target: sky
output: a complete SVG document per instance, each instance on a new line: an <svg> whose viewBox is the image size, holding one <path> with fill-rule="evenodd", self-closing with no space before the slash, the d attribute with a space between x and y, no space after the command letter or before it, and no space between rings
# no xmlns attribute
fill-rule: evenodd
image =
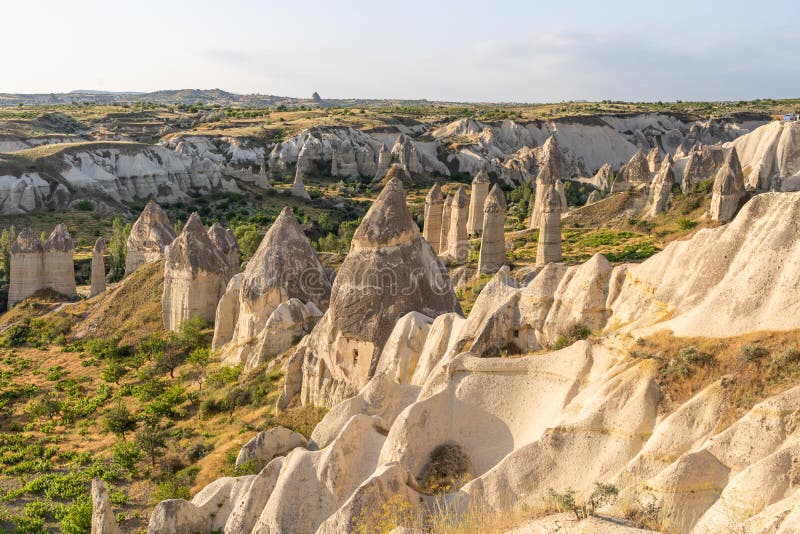
<svg viewBox="0 0 800 534"><path fill-rule="evenodd" d="M164 89L200 88L309 98L315 90L324 98L383 98L499 102L554 102L568 100L626 100L630 101L727 100L800 97L800 2L796 0L661 1L565 0L536 1L404 0L399 2L334 0L237 0L35 1L4 2L0 10L0 93L48 93L84 89L146 92Z"/></svg>

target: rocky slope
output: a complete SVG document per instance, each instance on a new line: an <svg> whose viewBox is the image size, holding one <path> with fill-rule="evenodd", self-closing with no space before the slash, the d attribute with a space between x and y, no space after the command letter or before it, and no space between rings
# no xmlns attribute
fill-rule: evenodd
<svg viewBox="0 0 800 534"><path fill-rule="evenodd" d="M82 143L78 144L54 145L11 154L4 159L0 158L0 214L19 214L45 208L60 210L73 206L80 199L89 199L99 206L118 208L132 202L154 199L164 203L172 203L187 199L190 192L209 193L213 191L240 191L235 179L226 174L226 170L212 160L190 157L164 147L126 143Z"/></svg>
<svg viewBox="0 0 800 534"><path fill-rule="evenodd" d="M393 325L373 366L375 372L358 393L335 404L314 431L308 444L273 459L258 475L217 479L190 502L176 500L159 503L151 519L149 532L222 529L226 532L345 532L371 529L370 516L391 501L415 512L444 499L456 511L471 507L500 512L523 503L534 505L547 497L548 488L575 491L583 499L598 482L612 482L624 493L657 507L661 526L671 532L792 532L800 509L793 473L800 454L795 413L800 387L785 389L759 403L729 425L720 425L720 414L733 379L716 381L662 415L658 359L631 357L632 338L668 328L677 335L734 336L765 329L800 329L799 241L800 193L771 193L753 198L729 225L699 232L688 241L674 243L642 264L613 267L599 254L580 266L547 265L523 288L503 268L484 289L466 319L457 310L431 317L411 308ZM472 481L435 498L422 485L424 473L435 449L456 444L466 457ZM326 371L315 376L322 386L334 372L340 381L354 367L316 344L319 354L301 367L288 365L287 384L298 375L313 382L316 362L325 362ZM527 353L551 345L576 323L602 334L592 342L580 341L556 352ZM332 300L344 298L342 282L337 279ZM512 349L528 355L512 358L496 357ZM348 332L357 335L358 324L351 323Z"/></svg>

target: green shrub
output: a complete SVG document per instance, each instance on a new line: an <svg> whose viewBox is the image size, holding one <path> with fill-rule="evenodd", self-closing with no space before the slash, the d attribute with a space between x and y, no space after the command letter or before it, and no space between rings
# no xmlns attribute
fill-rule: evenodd
<svg viewBox="0 0 800 534"><path fill-rule="evenodd" d="M71 505L67 507L60 519L60 523L61 531L65 534L84 534L91 531L92 527L92 503L90 497L86 494L84 494L74 500Z"/></svg>
<svg viewBox="0 0 800 534"><path fill-rule="evenodd" d="M682 230L689 230L695 227L697 223L687 218L679 218L676 222L679 229Z"/></svg>
<svg viewBox="0 0 800 534"><path fill-rule="evenodd" d="M113 459L116 465L123 469L127 470L130 474L134 475L136 472L136 466L143 456L141 451L135 442L118 441L114 447L113 455Z"/></svg>
<svg viewBox="0 0 800 534"><path fill-rule="evenodd" d="M556 341L551 348L554 350L558 350L571 345L579 340L587 339L591 334L589 327L581 323L576 323L561 332Z"/></svg>
<svg viewBox="0 0 800 534"><path fill-rule="evenodd" d="M74 208L79 211L94 211L94 205L91 201L84 199L74 202Z"/></svg>
<svg viewBox="0 0 800 534"><path fill-rule="evenodd" d="M754 362L769 355L769 351L761 345L755 344L750 344L743 347L742 348L737 356L740 361L747 362Z"/></svg>
<svg viewBox="0 0 800 534"><path fill-rule="evenodd" d="M128 433L134 431L137 426L137 420L126 406L121 401L117 406L106 409L103 423L106 430L123 437Z"/></svg>

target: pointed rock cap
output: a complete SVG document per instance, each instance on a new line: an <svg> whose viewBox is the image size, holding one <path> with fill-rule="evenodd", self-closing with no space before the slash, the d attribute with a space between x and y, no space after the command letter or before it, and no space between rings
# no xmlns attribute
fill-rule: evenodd
<svg viewBox="0 0 800 534"><path fill-rule="evenodd" d="M725 157L724 163L717 173L715 179L713 186L713 193L723 195L739 194L743 193L744 187L744 179L736 148L732 147Z"/></svg>
<svg viewBox="0 0 800 534"><path fill-rule="evenodd" d="M640 148L639 148L636 153L632 156L628 163L630 164L633 163L640 164L638 163L644 162L646 165L646 158L642 149Z"/></svg>
<svg viewBox="0 0 800 534"><path fill-rule="evenodd" d="M267 298L273 289L280 288L282 299L296 297L305 302L312 301L322 309L326 309L330 291L330 282L318 257L311 244L294 215L292 208L287 206L281 212L265 234L257 250L247 263L241 285L242 298L254 309L261 309L257 302Z"/></svg>
<svg viewBox="0 0 800 534"><path fill-rule="evenodd" d="M404 187L398 178L392 178L386 185L366 214L362 222L354 234L352 241L353 248L362 248L392 246L409 241L419 236L419 229L411 217L406 204Z"/></svg>
<svg viewBox="0 0 800 534"><path fill-rule="evenodd" d="M155 201L150 200L147 204L138 218L133 225L128 241L130 243L138 243L139 246L143 246L152 245L151 240L154 240L158 246L162 247L170 243L176 237L170 221L167 215Z"/></svg>
<svg viewBox="0 0 800 534"><path fill-rule="evenodd" d="M468 207L469 203L469 197L464 186L460 186L456 192L454 198L452 206L455 208L463 208Z"/></svg>
<svg viewBox="0 0 800 534"><path fill-rule="evenodd" d="M559 157L558 152L558 145L554 134L551 134L543 146L544 153L542 159L539 163L539 170L536 177L536 181L545 184L554 183L559 179L559 175L557 162Z"/></svg>
<svg viewBox="0 0 800 534"><path fill-rule="evenodd" d="M429 205L434 204L442 204L444 201L441 191L441 186L437 181L430 190L426 198L425 203Z"/></svg>
<svg viewBox="0 0 800 534"><path fill-rule="evenodd" d="M447 207L453 207L454 195L450 195L444 198L444 206Z"/></svg>
<svg viewBox="0 0 800 534"><path fill-rule="evenodd" d="M388 183L391 179L397 179L404 183L409 179L409 176L405 169L396 163L391 165L386 174L384 178L384 182Z"/></svg>
<svg viewBox="0 0 800 534"><path fill-rule="evenodd" d="M16 254L23 253L30 253L41 252L43 249L39 236L35 235L30 228L23 228L21 232L20 232L11 248L11 252Z"/></svg>
<svg viewBox="0 0 800 534"><path fill-rule="evenodd" d="M495 184L490 191L485 201L484 208L484 212L490 212L499 209L505 211L507 207L506 203L505 196L501 189Z"/></svg>
<svg viewBox="0 0 800 534"><path fill-rule="evenodd" d="M167 249L167 267L176 270L189 270L194 274L200 272L223 273L228 270L228 266L214 243L210 240L197 212L193 212L190 216L181 233Z"/></svg>
<svg viewBox="0 0 800 534"><path fill-rule="evenodd" d="M488 175L484 169L480 169L472 181L473 185L481 184L486 183L486 184L490 183L490 179Z"/></svg>
<svg viewBox="0 0 800 534"><path fill-rule="evenodd" d="M47 251L72 252L74 248L73 242L71 236L66 227L63 223L59 223L54 229L43 245L44 250Z"/></svg>
<svg viewBox="0 0 800 534"><path fill-rule="evenodd" d="M209 229L207 233L210 239L217 247L221 251L225 254L229 253L231 250L238 249L238 244L235 237L231 231L225 228L216 221Z"/></svg>
<svg viewBox="0 0 800 534"><path fill-rule="evenodd" d="M93 248L93 252L100 254L102 254L106 252L107 251L107 247L105 239L103 237L99 237L96 241Z"/></svg>
<svg viewBox="0 0 800 534"><path fill-rule="evenodd" d="M551 133L545 142L543 146L546 157L558 157L558 144L557 139L554 133Z"/></svg>

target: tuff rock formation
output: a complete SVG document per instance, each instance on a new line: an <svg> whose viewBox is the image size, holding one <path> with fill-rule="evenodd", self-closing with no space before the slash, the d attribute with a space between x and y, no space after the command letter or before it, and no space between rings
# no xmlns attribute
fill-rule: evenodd
<svg viewBox="0 0 800 534"><path fill-rule="evenodd" d="M688 192L694 184L714 177L716 173L722 164L725 157L725 150L720 146L711 146L704 145L693 147L688 155L688 159L685 165L681 184L681 188L684 193Z"/></svg>
<svg viewBox="0 0 800 534"><path fill-rule="evenodd" d="M640 148L623 167L618 172L612 185L612 192L617 192L649 185L651 178L651 174L646 157Z"/></svg>
<svg viewBox="0 0 800 534"><path fill-rule="evenodd" d="M587 198L586 204L587 206L595 203L601 200L602 198L602 194L597 190L595 190L591 192Z"/></svg>
<svg viewBox="0 0 800 534"><path fill-rule="evenodd" d="M214 244L222 254L226 261L229 267L229 277L231 277L240 271L240 252L237 240L231 230L225 228L217 222L212 225L208 231L208 237Z"/></svg>
<svg viewBox="0 0 800 534"><path fill-rule="evenodd" d="M800 254L800 238L794 228L800 215L800 193L768 194L753 197L730 224L697 232L690 240L674 242L642 264L613 267L599 254L580 266L549 263L522 289L503 267L482 290L467 319L450 312L432 318L415 311L397 318L375 366L376 372L358 393L334 405L313 431L309 445L272 460L258 475L222 478L211 483L192 499L161 502L151 516L150 532L175 532L178 524L187 530L237 532L336 532L371 531L367 518L390 502L415 514L445 504L454 515L467 509L502 515L526 502L546 500L549 491L575 490L578 503L589 496L598 481L614 484L620 490L619 502L602 513L620 517L633 502L659 510L658 523L674 533L793 532L800 516L793 477L798 435L795 420L800 388L789 386L741 411L726 411L725 398L737 394L738 382L728 377L713 381L676 406L663 405L657 360L633 356L634 338L667 328L679 336L726 337L764 330L793 330L800 327L800 289L794 284L775 281L800 279L800 263L790 260ZM471 481L436 498L422 492L419 484L433 453L445 444L457 444L469 461ZM583 340L557 351L527 354L552 344L559 333L579 322L595 333L591 342ZM575 532L634 532L620 525L593 522L577 524ZM505 348L515 348L523 354L513 358L498 357Z"/></svg>
<svg viewBox="0 0 800 534"><path fill-rule="evenodd" d="M74 269L74 248L72 239L65 225L59 222L43 245L43 278L40 286L49 288L61 295L71 298L77 296Z"/></svg>
<svg viewBox="0 0 800 534"><path fill-rule="evenodd" d="M726 222L733 218L744 193L744 179L736 148L731 148L726 156L723 164L717 173L713 184L710 211L712 220Z"/></svg>
<svg viewBox="0 0 800 534"><path fill-rule="evenodd" d="M545 190L543 196L541 222L537 249L536 264L539 266L543 266L549 263L561 261L561 230L560 223L562 206L560 196L557 191L555 185L550 184Z"/></svg>
<svg viewBox="0 0 800 534"><path fill-rule="evenodd" d="M448 228L447 247L447 257L453 261L462 263L467 260L469 252L469 246L467 230L467 224L469 205L469 198L464 187L461 185L453 196L451 207L450 223Z"/></svg>
<svg viewBox="0 0 800 534"><path fill-rule="evenodd" d="M49 289L69 299L77 296L73 262L74 248L70 234L63 224L59 223L44 243L29 229L23 229L10 249L10 254L8 303L9 307L43 289Z"/></svg>
<svg viewBox="0 0 800 534"><path fill-rule="evenodd" d="M648 168L651 175L656 172L660 169L661 165L662 158L661 153L658 147L653 147L648 153L647 158Z"/></svg>
<svg viewBox="0 0 800 534"><path fill-rule="evenodd" d="M311 198L304 185L303 180L303 176L304 172L301 168L299 161L298 166L295 175L291 190L292 195L305 200L310 200Z"/></svg>
<svg viewBox="0 0 800 534"><path fill-rule="evenodd" d="M43 208L59 211L67 209L82 200L90 200L98 211L123 208L128 205L152 198L165 203L173 203L188 200L190 194L222 191L235 192L240 191L235 181L224 176L218 163L211 160L184 155L165 147L123 142L93 142L65 143L63 138L47 157L36 158L35 164L0 172L0 214L20 214Z"/></svg>
<svg viewBox="0 0 800 534"><path fill-rule="evenodd" d="M425 170L421 162L419 154L416 147L411 140L404 134L400 134L394 144L391 150L392 161L411 176L424 174Z"/></svg>
<svg viewBox="0 0 800 534"><path fill-rule="evenodd" d="M436 254L440 254L440 242L442 230L442 217L444 200L443 199L439 183L437 182L430 190L425 200L423 236Z"/></svg>
<svg viewBox="0 0 800 534"><path fill-rule="evenodd" d="M104 258L104 254L108 251L104 237L100 237L96 241L92 251L91 278L90 297L94 297L106 290L106 284Z"/></svg>
<svg viewBox="0 0 800 534"><path fill-rule="evenodd" d="M126 243L126 259L125 272L126 276L135 270L142 263L160 260L163 256L165 247L175 239L174 231L167 215L154 200L150 200L132 227Z"/></svg>
<svg viewBox="0 0 800 534"><path fill-rule="evenodd" d="M295 448L307 446L307 440L300 434L283 427L274 427L259 433L244 445L237 456L235 466L240 467L250 461L262 468L276 457L285 455Z"/></svg>
<svg viewBox="0 0 800 534"><path fill-rule="evenodd" d="M91 483L92 513L91 530L92 534L121 534L122 532L117 523L111 507L111 504L106 484L99 478L93 478Z"/></svg>
<svg viewBox="0 0 800 534"><path fill-rule="evenodd" d="M448 239L450 231L450 227L453 208L454 195L450 195L444 199L442 214L441 229L439 241L439 249L438 254L445 254L448 250Z"/></svg>
<svg viewBox="0 0 800 534"><path fill-rule="evenodd" d="M433 318L442 313L460 311L445 267L422 236L407 209L404 190L399 180L393 179L385 187L367 213L353 237L350 251L338 272L331 291L330 307L311 333L305 337L288 363L284 390L278 407L285 407L298 393L302 403L329 406L356 394L374 375L378 359L397 319L411 311L418 311Z"/></svg>
<svg viewBox="0 0 800 534"><path fill-rule="evenodd" d="M505 264L505 250L504 227L506 207L505 195L495 184L484 202L483 226L478 263L478 270L482 273L495 273Z"/></svg>
<svg viewBox="0 0 800 534"><path fill-rule="evenodd" d="M535 195L530 224L531 229L538 228L542 224L541 220L544 209L544 196L551 185L555 187L559 179L559 172L557 163L558 159L558 144L555 137L551 136L544 145L543 149L545 153L535 180Z"/></svg>
<svg viewBox="0 0 800 534"><path fill-rule="evenodd" d="M217 305L224 292L229 279L230 267L223 255L210 239L196 211L189 218L181 233L166 250L166 259L164 271L164 289L162 299L162 308L165 328L177 332L184 321L197 317L209 323L214 322Z"/></svg>
<svg viewBox="0 0 800 534"><path fill-rule="evenodd" d="M793 122L772 121L735 140L731 144L736 148L742 167L746 174L745 185L748 190L767 191L797 191L800 187L800 122Z"/></svg>
<svg viewBox="0 0 800 534"><path fill-rule="evenodd" d="M247 263L245 271L231 280L217 308L217 324L212 345L220 352L223 363L230 365L243 365L248 370L284 351L293 343L293 339L309 332L328 305L331 284L328 275L290 208L286 206L268 230L255 254Z"/></svg>
<svg viewBox="0 0 800 534"><path fill-rule="evenodd" d="M480 235L483 229L483 225L484 203L489 193L491 183L488 175L484 170L480 170L476 175L472 182L472 186L470 198L469 213L467 223L467 232L469 236L475 236Z"/></svg>
<svg viewBox="0 0 800 534"><path fill-rule="evenodd" d="M615 177L613 168L609 163L604 163L598 170L591 180L592 185L602 192L606 193L610 191L612 183Z"/></svg>
<svg viewBox="0 0 800 534"><path fill-rule="evenodd" d="M35 235L31 229L23 228L10 250L8 305L9 309L18 302L32 295L42 288L42 282L44 277L43 248L39 236Z"/></svg>
<svg viewBox="0 0 800 534"><path fill-rule="evenodd" d="M659 169L651 185L649 197L649 202L646 214L649 217L653 217L667 210L670 196L672 188L675 182L672 157L668 154L661 162Z"/></svg>

